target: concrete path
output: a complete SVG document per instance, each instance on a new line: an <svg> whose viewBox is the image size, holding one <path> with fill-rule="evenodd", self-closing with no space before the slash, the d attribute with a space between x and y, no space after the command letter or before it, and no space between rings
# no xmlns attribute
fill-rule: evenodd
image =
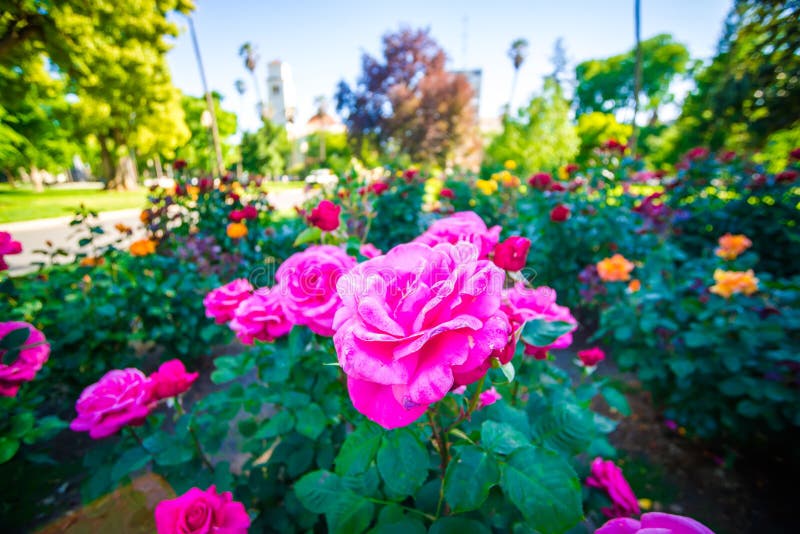
<svg viewBox="0 0 800 534"><path fill-rule="evenodd" d="M15 276L38 270L37 262L49 262L48 256L33 251L63 249L67 254L55 258L55 263L69 263L78 252L91 253L90 247L79 247L78 240L85 236L85 231L68 226L73 217L53 218L4 224L0 225L0 231L10 232L14 239L22 243L23 250L21 254L4 256L9 266L9 274ZM120 245L126 246L132 241L145 236L139 220L140 208L99 213L97 224L106 232L96 238L96 246L104 247L120 238L120 234L114 226L121 223L134 229L133 235L125 239ZM304 190L287 190L269 194L269 200L277 210L288 210L302 203L305 198ZM52 243L52 247L46 243Z"/></svg>

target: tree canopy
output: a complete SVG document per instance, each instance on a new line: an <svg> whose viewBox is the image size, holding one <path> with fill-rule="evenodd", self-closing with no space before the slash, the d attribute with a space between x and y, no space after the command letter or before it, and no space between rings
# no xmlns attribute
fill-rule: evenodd
<svg viewBox="0 0 800 534"><path fill-rule="evenodd" d="M181 99L181 105L190 134L189 140L176 151L176 158L186 160L188 168L209 172L214 168L214 154L209 129L202 124L203 113L207 111L206 98L183 95ZM231 144L229 140L237 131L237 117L235 113L223 109L221 105L222 97L218 92L212 92L212 96L220 139L224 166L228 168L239 160L237 148Z"/></svg>
<svg viewBox="0 0 800 534"><path fill-rule="evenodd" d="M273 124L269 119L264 118L262 127L257 132L245 132L242 137L240 148L241 152L243 170L253 173L275 177L285 172L291 156L292 147L284 127Z"/></svg>

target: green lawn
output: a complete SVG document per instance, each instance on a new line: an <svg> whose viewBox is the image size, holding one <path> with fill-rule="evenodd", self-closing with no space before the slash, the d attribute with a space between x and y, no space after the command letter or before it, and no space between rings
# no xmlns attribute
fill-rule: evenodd
<svg viewBox="0 0 800 534"><path fill-rule="evenodd" d="M283 191L299 189L303 189L306 185L304 181L292 181L288 182L272 181L265 181L261 184L263 189L268 192L279 192Z"/></svg>
<svg viewBox="0 0 800 534"><path fill-rule="evenodd" d="M96 189L69 189L47 188L43 193L38 193L27 187L12 188L6 184L0 184L0 223L4 223L58 217L71 215L81 204L98 211L108 211L144 207L147 191L144 187L136 191L125 192L107 191Z"/></svg>

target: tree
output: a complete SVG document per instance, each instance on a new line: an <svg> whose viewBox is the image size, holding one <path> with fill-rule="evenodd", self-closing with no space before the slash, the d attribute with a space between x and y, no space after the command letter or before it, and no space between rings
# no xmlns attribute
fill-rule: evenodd
<svg viewBox="0 0 800 534"><path fill-rule="evenodd" d="M607 141L613 140L626 145L633 131L632 125L619 123L612 113L593 112L578 116L577 132L580 142L580 150L577 160L582 163L587 161L592 155L593 151Z"/></svg>
<svg viewBox="0 0 800 534"><path fill-rule="evenodd" d="M288 138L285 128L274 124L268 119L264 119L264 123L260 129L254 133L244 132L240 146L243 169L249 172L273 177L281 175L285 170L291 156L292 146Z"/></svg>
<svg viewBox="0 0 800 534"><path fill-rule="evenodd" d="M568 63L566 51L563 42L563 38L560 37L556 39L553 48L553 53L550 59L551 63L553 66L553 71L550 76L559 83L563 82L562 77L565 75Z"/></svg>
<svg viewBox="0 0 800 534"><path fill-rule="evenodd" d="M604 59L588 60L577 65L576 72L577 84L575 94L576 115L596 111L613 113L634 107L636 58L635 49L624 53ZM650 123L658 122L658 109L664 104L671 102L674 98L670 90L670 84L680 75L686 72L689 59L689 53L685 46L674 41L671 35L661 34L641 42L642 68L642 79L641 88L644 108L651 113Z"/></svg>
<svg viewBox="0 0 800 534"><path fill-rule="evenodd" d="M172 85L164 57L170 46L163 36L177 36L177 26L168 20L168 15L176 11L187 13L194 7L190 0L64 0L56 2L18 0L6 2L0 22L0 66L13 70L24 69L36 57L45 55L52 78L64 81L64 93L76 101L77 131L98 143L102 157L103 176L111 186L131 186L134 149L139 141L147 141L150 149L165 150L181 144L188 133L184 125L176 91ZM4 94L0 103L7 108Z"/></svg>
<svg viewBox="0 0 800 534"><path fill-rule="evenodd" d="M520 109L516 117L506 117L503 122L503 131L491 141L487 150L487 165L501 166L505 160L515 160L522 172L549 171L572 161L578 152L580 141L569 115L569 104L564 97L560 86L554 79L547 77L541 95L533 97L527 107Z"/></svg>
<svg viewBox="0 0 800 534"><path fill-rule="evenodd" d="M344 118L355 153L368 144L377 146L390 157L405 156L419 162L444 166L463 139L476 124L472 103L473 91L465 76L445 71L446 56L438 44L427 31L402 28L397 32L383 35L383 58L377 59L365 53L362 57L362 72L354 89L342 80L339 85L336 97L337 109Z"/></svg>
<svg viewBox="0 0 800 534"><path fill-rule="evenodd" d="M529 48L529 44L527 40L522 38L516 38L512 43L507 53L509 58L511 59L514 72L511 87L511 91L507 108L507 114L510 113L513 100L518 79L518 73L528 54Z"/></svg>
<svg viewBox="0 0 800 534"><path fill-rule="evenodd" d="M246 68L252 76L257 98L258 98L258 110L259 116L263 119L267 118L267 113L260 89L260 86L255 71L259 58L256 48L251 42L246 42L239 48L239 55L243 60Z"/></svg>
<svg viewBox="0 0 800 534"><path fill-rule="evenodd" d="M205 98L183 95L181 99L181 104L190 133L190 137L187 143L176 151L176 158L186 160L188 168L208 172L212 171L214 164L214 153L209 130L202 125L202 116L207 107ZM217 123L220 136L224 167L228 168L237 162L239 158L235 146L226 141L237 132L237 117L235 113L225 110L221 106L222 96L216 92L212 92Z"/></svg>
<svg viewBox="0 0 800 534"><path fill-rule="evenodd" d="M738 0L729 14L717 52L710 64L700 69L696 76L696 88L687 98L678 121L679 136L675 149L676 155L693 146L705 145L713 149L724 147L735 150L754 151L774 144L773 140L797 137L788 132L800 129L800 36L797 22L800 17L800 2L789 0L767 2L752 0Z"/></svg>

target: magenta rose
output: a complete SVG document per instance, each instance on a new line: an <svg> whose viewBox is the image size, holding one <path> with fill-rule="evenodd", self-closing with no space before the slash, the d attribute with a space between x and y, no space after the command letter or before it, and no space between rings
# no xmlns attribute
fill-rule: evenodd
<svg viewBox="0 0 800 534"><path fill-rule="evenodd" d="M216 487L212 485L205 491L195 487L179 497L169 500L162 501L156 506L155 515L157 534L246 534L250 525L250 519L243 504L238 501L234 501L230 492L217 493Z"/></svg>
<svg viewBox="0 0 800 534"><path fill-rule="evenodd" d="M501 268L512 272L516 272L521 270L525 267L531 244L530 240L526 238L518 236L512 236L495 246L493 260L496 265Z"/></svg>
<svg viewBox="0 0 800 534"><path fill-rule="evenodd" d="M383 252L374 245L370 243L366 243L361 245L359 250L360 254L369 259L374 258L383 254Z"/></svg>
<svg viewBox="0 0 800 534"><path fill-rule="evenodd" d="M624 477L621 469L610 460L603 460L598 457L591 463L591 473L585 482L589 486L606 491L612 502L612 507L600 509L609 518L619 517L628 517L640 514L639 504L630 486Z"/></svg>
<svg viewBox="0 0 800 534"><path fill-rule="evenodd" d="M0 271L8 270L8 265L5 261L4 256L18 254L22 252L22 246L20 242L14 240L9 232L0 232Z"/></svg>
<svg viewBox="0 0 800 534"><path fill-rule="evenodd" d="M161 364L156 372L152 373L149 378L150 382L152 400L155 401L177 396L187 391L198 377L199 373L188 373L182 361L178 359L173 359Z"/></svg>
<svg viewBox="0 0 800 534"><path fill-rule="evenodd" d="M618 518L612 519L596 530L594 534L714 534L712 530L695 520L688 517L658 512L650 512L642 515L640 520L629 518Z"/></svg>
<svg viewBox="0 0 800 534"><path fill-rule="evenodd" d="M248 280L241 278L213 290L206 295L203 302L206 309L206 316L210 318L214 318L217 324L223 324L228 322L234 318L235 311L241 302L249 297L253 290L252 286Z"/></svg>
<svg viewBox="0 0 800 534"><path fill-rule="evenodd" d="M356 265L356 261L340 248L330 245L309 246L305 251L290 256L276 271L276 287L272 289L279 291L287 318L294 324L305 325L315 333L325 336L332 336L334 332L332 324L334 316L342 301L336 291L336 285L340 277Z"/></svg>
<svg viewBox="0 0 800 534"><path fill-rule="evenodd" d="M498 225L489 229L478 214L471 212L458 212L450 216L437 220L421 235L413 241L431 246L441 243L455 244L461 241L470 242L479 249L479 259L486 259L492 251L498 242L501 229Z"/></svg>
<svg viewBox="0 0 800 534"><path fill-rule="evenodd" d="M578 357L584 366L591 367L595 366L599 363L605 359L605 353L598 347L595 347L578 352Z"/></svg>
<svg viewBox="0 0 800 534"><path fill-rule="evenodd" d="M50 352L50 347L45 338L44 334L28 323L11 321L0 323L0 340L5 339L7 335L16 330L27 329L28 333L26 339L21 339L17 347L0 348L0 396L14 397L17 393L21 384L32 380L48 359ZM7 353L9 349L15 352L8 358ZM11 361L7 364L1 362L4 361Z"/></svg>
<svg viewBox="0 0 800 534"><path fill-rule="evenodd" d="M340 224L340 217L341 207L328 200L322 200L316 207L312 209L308 219L310 224L319 228L324 231L332 231L337 229Z"/></svg>
<svg viewBox="0 0 800 534"><path fill-rule="evenodd" d="M88 431L91 438L100 439L114 434L126 425L137 426L142 424L153 406L150 389L151 385L149 380L139 369L129 368L128 369L108 371L98 382L87 387L82 393L76 403L77 418L71 422L70 427L73 431Z"/></svg>
<svg viewBox="0 0 800 534"><path fill-rule="evenodd" d="M497 391L494 386L486 390L479 394L479 398L480 408L485 407L493 404L503 398Z"/></svg>
<svg viewBox="0 0 800 534"><path fill-rule="evenodd" d="M234 318L230 323L230 328L234 331L241 342L248 345L252 345L255 339L266 342L272 342L277 338L289 333L293 325L287 318L281 303L280 291L276 287L269 290L261 289L240 303L236 310Z"/></svg>
<svg viewBox="0 0 800 534"><path fill-rule="evenodd" d="M547 347L526 346L526 354L535 355L545 353L550 349L563 349L570 346L573 339L572 332L577 329L578 324L568 308L556 304L557 292L546 286L535 288L528 288L522 283L518 282L515 286L504 291L503 309L508 315L515 332L524 325L527 320L542 319L548 322L567 322L573 325L570 331L562 335Z"/></svg>
<svg viewBox="0 0 800 534"><path fill-rule="evenodd" d="M334 320L334 342L340 364L348 379L348 390L355 408L370 419L389 429L409 425L423 414L429 405L440 400L455 386L470 383L485 374L492 351L506 347L510 332L509 320L499 308L505 273L488 260L479 260L479 249L471 243L463 242L456 245L442 244L433 247L420 243L401 244L383 255L358 265L339 281L337 289L343 303Z"/></svg>

